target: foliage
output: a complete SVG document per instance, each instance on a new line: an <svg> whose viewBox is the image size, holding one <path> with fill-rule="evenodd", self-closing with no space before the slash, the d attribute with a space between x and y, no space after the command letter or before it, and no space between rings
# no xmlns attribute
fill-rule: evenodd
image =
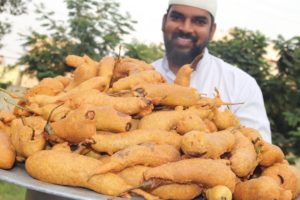
<svg viewBox="0 0 300 200"><path fill-rule="evenodd" d="M275 87L281 88L280 92L278 96L274 102L269 102L273 104L273 107L277 106L276 113L271 113L278 118L277 123L279 124L273 124L276 126L276 130L281 134L285 136L286 144L285 144L288 151L292 151L298 155L300 155L300 149L295 147L300 144L300 78L300 37L294 37L286 41L283 37L279 36L277 40L274 41L275 47L279 52L279 59L277 63L277 67L278 73L276 77L277 82L273 83L277 86Z"/></svg>
<svg viewBox="0 0 300 200"><path fill-rule="evenodd" d="M263 56L266 52L266 48L268 44L267 39L264 35L259 32L256 32L245 30L239 28L235 28L231 30L229 35L219 41L212 41L209 47L211 52L215 55L222 58L226 61L242 69L247 72L251 75L255 77L258 83L261 84L264 79L269 76L269 67L266 61Z"/></svg>
<svg viewBox="0 0 300 200"><path fill-rule="evenodd" d="M0 82L0 88L5 89L10 86L13 85L11 84L13 83L9 82L4 83Z"/></svg>
<svg viewBox="0 0 300 200"><path fill-rule="evenodd" d="M33 32L32 35L26 37L27 43L24 45L31 46L31 49L27 51L25 55L20 58L19 64L25 64L29 66L25 72L36 75L37 78L41 80L46 77L54 77L58 75L63 75L65 72L71 70L64 64L63 60L68 53L69 48L65 42L60 38L55 38L49 39L48 35L36 33L38 32Z"/></svg>
<svg viewBox="0 0 300 200"><path fill-rule="evenodd" d="M67 67L62 64L65 56L70 54L81 55L86 54L97 61L104 56L113 53L115 46L122 42L122 37L130 32L133 28L135 21L131 20L130 16L127 12L126 15L122 15L119 10L120 4L113 1L104 0L100 1L94 0L64 0L68 11L68 16L66 21L59 21L55 20L53 11L46 11L42 3L37 9L37 13L40 17L41 24L47 29L47 34L43 34L33 31L31 35L25 37L26 41L24 45L28 50L25 56L20 59L20 64L28 65L27 72L36 74L39 79L50 76L62 75Z"/></svg>
<svg viewBox="0 0 300 200"><path fill-rule="evenodd" d="M124 54L127 56L145 61L145 62L150 63L158 59L159 58L163 57L164 53L164 51L163 44L158 44L158 45L153 43L149 45L142 43L141 43L137 40L133 40L131 43L125 44L126 53Z"/></svg>
<svg viewBox="0 0 300 200"><path fill-rule="evenodd" d="M3 13L13 15L19 15L25 13L26 13L26 11L25 0L0 0L0 14ZM11 31L11 25L7 20L2 18L2 20L0 20L0 41L3 37L3 36ZM0 47L1 49L2 45L0 42Z"/></svg>
<svg viewBox="0 0 300 200"><path fill-rule="evenodd" d="M299 147L300 143L300 93L299 89L300 75L300 40L298 36L286 41L281 36L275 41L268 41L266 37L260 33L236 28L231 31L230 35L219 41L213 41L209 47L211 52L228 62L241 68L253 76L257 81L261 88L264 95L265 104L267 112L271 125L273 143L277 144L283 149L285 153L289 152L295 155L300 155L300 151ZM275 44L275 48L279 53L279 59L276 65L277 69L274 70L272 65L267 63L266 59L264 58L265 50L268 44Z"/></svg>
<svg viewBox="0 0 300 200"><path fill-rule="evenodd" d="M0 181L0 200L21 200L25 199L25 197L26 189L22 187Z"/></svg>

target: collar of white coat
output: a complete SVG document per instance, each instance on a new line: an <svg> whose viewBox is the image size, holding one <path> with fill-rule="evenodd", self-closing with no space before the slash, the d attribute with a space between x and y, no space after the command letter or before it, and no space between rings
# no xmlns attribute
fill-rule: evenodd
<svg viewBox="0 0 300 200"><path fill-rule="evenodd" d="M163 59L162 64L163 69L166 73L164 74L166 74L168 79L175 80L176 76L169 68L168 62L167 59L166 55ZM204 66L205 66L208 61L210 55L208 49L206 48L205 47L203 56L202 58L198 63L195 70L193 71L198 71Z"/></svg>

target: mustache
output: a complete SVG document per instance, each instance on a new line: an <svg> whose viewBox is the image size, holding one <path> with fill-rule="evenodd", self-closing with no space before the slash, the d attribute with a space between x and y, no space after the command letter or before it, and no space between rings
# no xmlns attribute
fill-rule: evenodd
<svg viewBox="0 0 300 200"><path fill-rule="evenodd" d="M173 32L172 39L177 39L179 37L192 40L192 42L196 42L197 41L197 37L194 36L190 33L179 32L175 32L174 34Z"/></svg>

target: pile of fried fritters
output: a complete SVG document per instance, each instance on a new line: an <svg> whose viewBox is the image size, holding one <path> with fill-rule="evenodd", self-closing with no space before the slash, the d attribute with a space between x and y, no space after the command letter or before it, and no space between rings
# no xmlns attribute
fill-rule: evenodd
<svg viewBox="0 0 300 200"><path fill-rule="evenodd" d="M244 126L230 110L230 106L239 106L239 102L223 102L217 88L213 98L207 96L190 87L190 77L193 70L188 64L180 68L173 83L167 83L160 73L149 64L134 58L106 56L98 62L86 55L82 56L70 55L65 58L66 65L76 68L71 75L43 79L35 86L27 90L23 96L9 94L19 101L12 112L0 111L0 168L10 170L16 162L25 162L26 171L34 178L49 183L87 188L106 195L130 198L132 193L148 199L192 199L198 196L211 200L268 200L286 200L296 198L300 191L300 176L296 168L288 164L281 149L275 145L265 142L257 130Z"/></svg>

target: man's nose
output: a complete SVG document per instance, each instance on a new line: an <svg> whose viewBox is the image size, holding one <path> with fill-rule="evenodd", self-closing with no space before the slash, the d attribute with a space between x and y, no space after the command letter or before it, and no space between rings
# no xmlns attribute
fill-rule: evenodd
<svg viewBox="0 0 300 200"><path fill-rule="evenodd" d="M182 22L178 28L180 31L187 33L191 33L193 30L192 24L190 20L186 20L182 21Z"/></svg>

